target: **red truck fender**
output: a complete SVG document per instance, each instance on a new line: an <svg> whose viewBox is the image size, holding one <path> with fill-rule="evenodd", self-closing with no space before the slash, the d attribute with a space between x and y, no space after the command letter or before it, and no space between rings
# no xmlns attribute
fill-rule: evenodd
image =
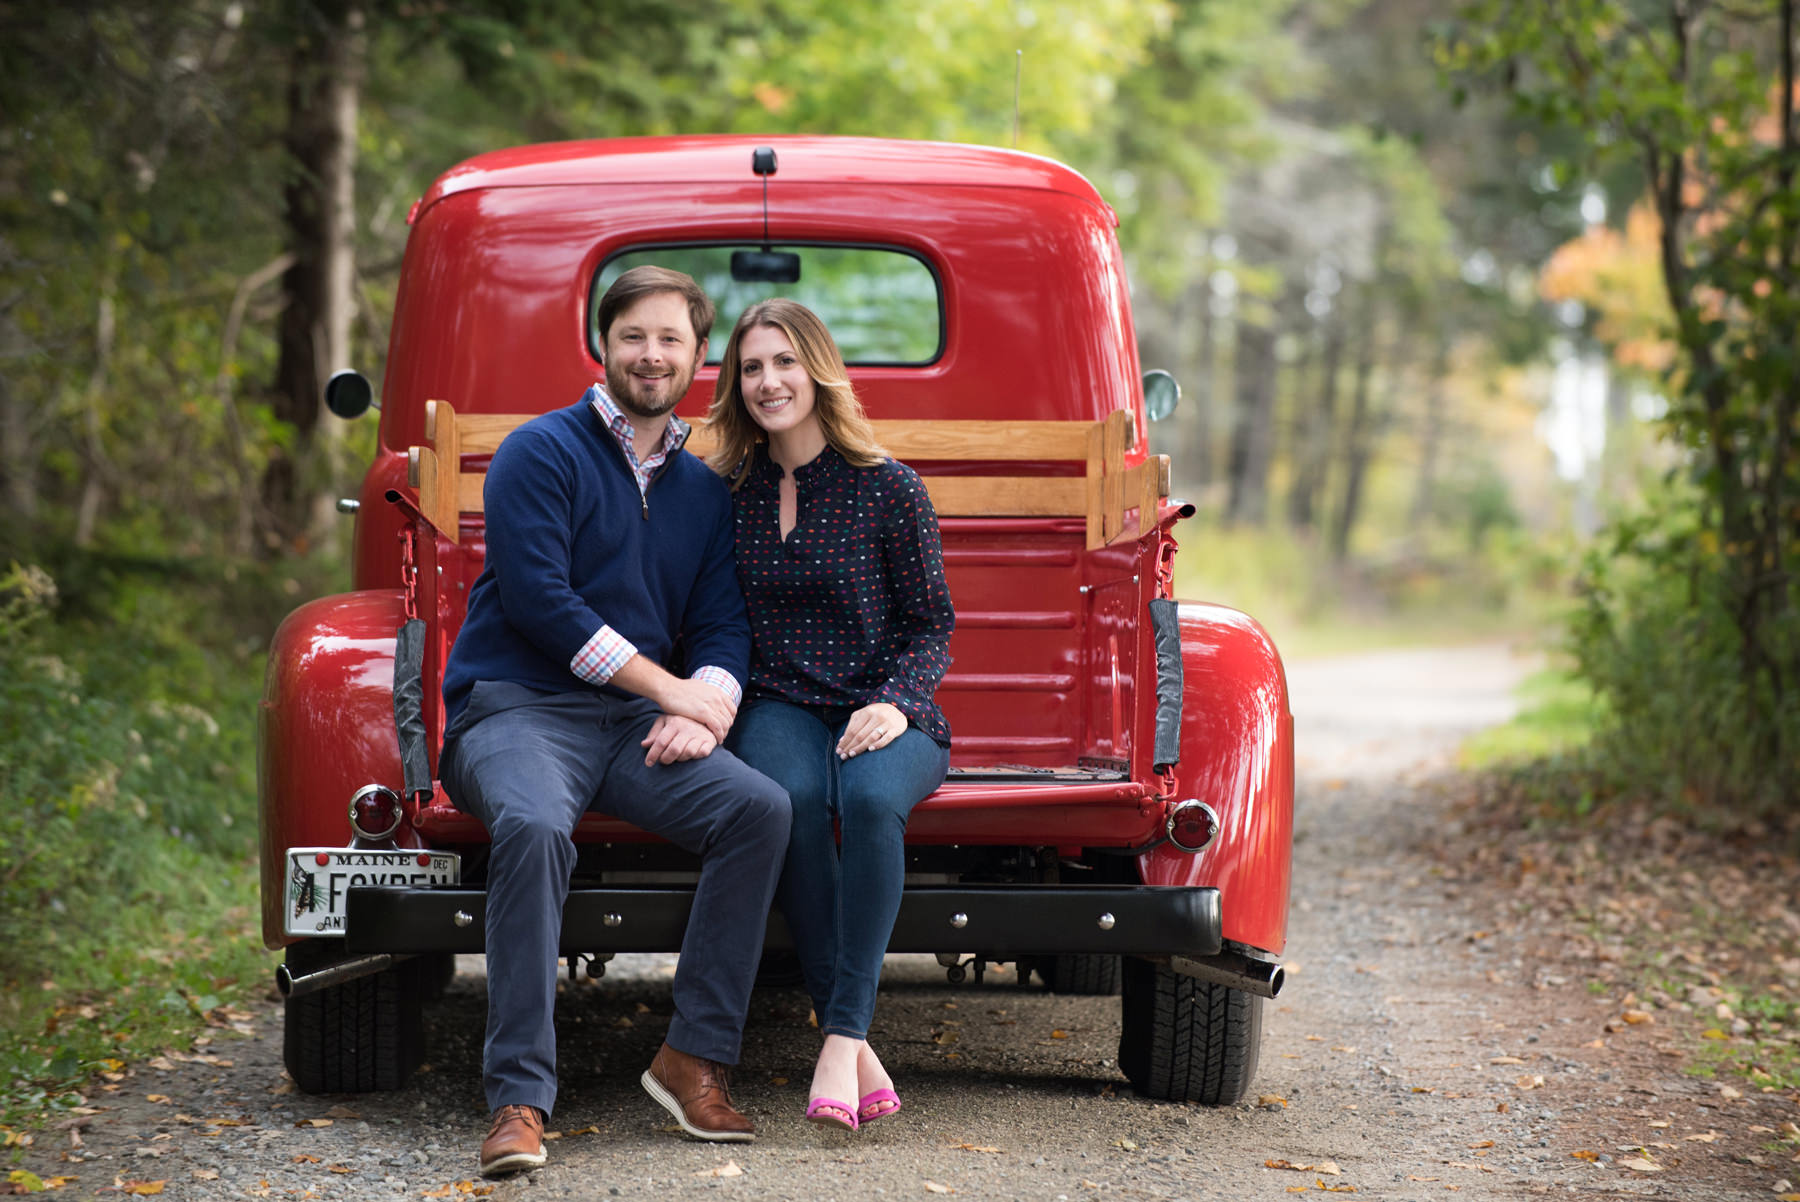
<svg viewBox="0 0 1800 1202"><path fill-rule="evenodd" d="M398 791L402 785L402 770L392 708L394 637L405 616L402 592L396 589L363 591L321 598L299 607L284 620L272 640L258 719L258 756L263 938L272 949L293 941L283 933L284 849L294 846L347 846L353 838L348 819L349 798L361 786L376 782Z"/></svg>
<svg viewBox="0 0 1800 1202"><path fill-rule="evenodd" d="M1224 939L1275 955L1284 951L1290 888L1293 797L1293 726L1283 665L1274 644L1261 626L1247 615L1223 606L1182 602L1179 617L1183 677L1178 800L1193 798L1211 805L1220 822L1219 836L1200 854L1188 854L1166 843L1139 858L1140 878L1148 885L1214 886L1222 890Z"/></svg>

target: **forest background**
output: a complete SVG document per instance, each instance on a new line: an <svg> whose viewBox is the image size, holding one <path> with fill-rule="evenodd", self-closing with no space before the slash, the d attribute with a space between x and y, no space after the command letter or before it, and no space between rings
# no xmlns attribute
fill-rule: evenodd
<svg viewBox="0 0 1800 1202"><path fill-rule="evenodd" d="M352 365L379 385L408 208L440 171L483 149L549 139L708 131L848 133L1017 145L1081 169L1119 211L1145 366L1173 370L1186 397L1152 436L1201 514L1183 527L1183 592L1251 610L1289 653L1389 640L1550 631L1562 658L1521 748L1544 789L1579 809L1616 795L1646 798L1689 820L1746 822L1794 838L1800 646L1791 598L1799 497L1793 0L1464 0L1105 0L881 5L835 0L486 0L76 0L51 6L0 1L0 1004L0 1090L7 1114L31 1113L266 988L270 961L255 932L253 720L268 635L300 599L347 587L348 524L331 502L353 492L374 431L323 414L323 376Z"/></svg>

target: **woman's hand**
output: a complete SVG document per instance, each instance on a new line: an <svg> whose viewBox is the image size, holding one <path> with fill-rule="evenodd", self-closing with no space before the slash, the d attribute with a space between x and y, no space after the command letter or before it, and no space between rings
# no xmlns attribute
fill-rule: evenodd
<svg viewBox="0 0 1800 1202"><path fill-rule="evenodd" d="M647 767L658 763L665 764L708 757L718 743L706 726L691 719L677 715L663 714L656 719L648 735L640 744L648 749L645 762Z"/></svg>
<svg viewBox="0 0 1800 1202"><path fill-rule="evenodd" d="M885 747L905 731L907 724L906 716L894 705L884 702L876 702L853 712L847 724L845 732L836 745L836 750L840 759L852 758L864 751Z"/></svg>

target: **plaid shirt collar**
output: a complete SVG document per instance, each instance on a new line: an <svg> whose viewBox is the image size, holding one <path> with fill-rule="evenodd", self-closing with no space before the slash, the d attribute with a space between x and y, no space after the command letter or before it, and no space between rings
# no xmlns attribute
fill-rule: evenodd
<svg viewBox="0 0 1800 1202"><path fill-rule="evenodd" d="M661 447L640 465L635 448L635 427L610 396L603 385L596 383L591 385L585 397L601 420L615 436L634 468L647 473L684 445L690 433L690 425L677 416L671 415L664 432Z"/></svg>

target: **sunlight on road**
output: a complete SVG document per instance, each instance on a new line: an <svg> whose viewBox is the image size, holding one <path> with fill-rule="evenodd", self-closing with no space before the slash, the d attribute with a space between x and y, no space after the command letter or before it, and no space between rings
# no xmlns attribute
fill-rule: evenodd
<svg viewBox="0 0 1800 1202"><path fill-rule="evenodd" d="M1398 649L1287 663L1291 708L1295 717L1296 770L1303 777L1358 777L1387 776L1446 764L1464 738L1477 731L1508 721L1517 711L1516 689L1541 663L1541 655L1502 642L1461 647Z"/></svg>

